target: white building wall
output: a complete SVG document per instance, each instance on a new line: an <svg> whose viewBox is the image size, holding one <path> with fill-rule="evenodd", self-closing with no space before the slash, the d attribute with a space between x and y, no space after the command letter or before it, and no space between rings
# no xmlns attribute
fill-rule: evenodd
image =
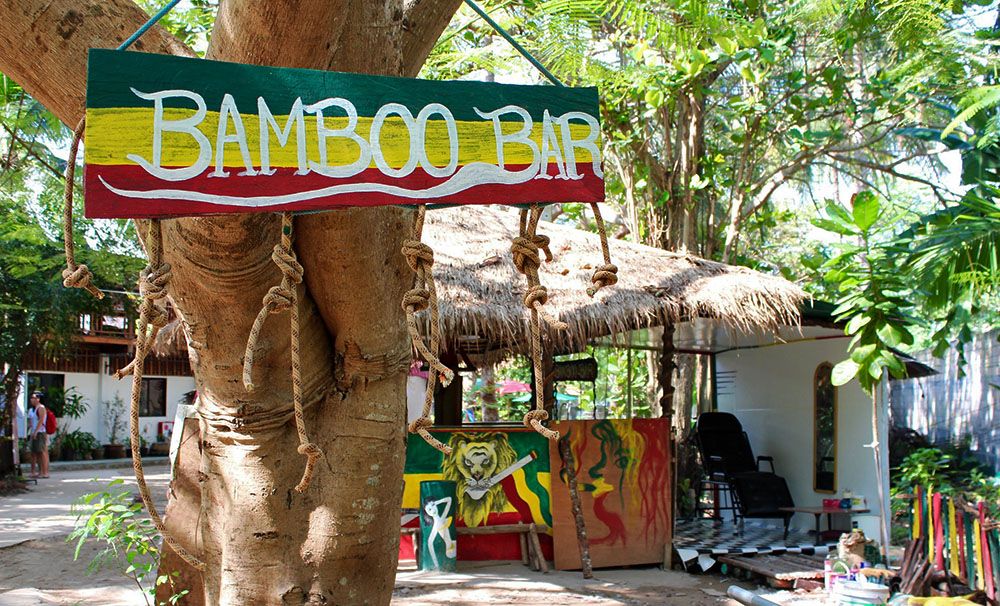
<svg viewBox="0 0 1000 606"><path fill-rule="evenodd" d="M825 339L741 350L718 354L716 364L721 380L718 395L718 411L736 414L749 436L755 455L774 456L777 475L785 477L796 506L822 506L822 500L834 496L813 491L814 411L813 379L816 368L823 362L835 364L846 357L847 339ZM871 401L855 380L837 389L837 425L836 488L838 496L845 488L866 497L873 514L854 517L868 537L879 538L877 483L873 450L864 446L872 441L871 429L872 409ZM884 398L880 398L882 436L879 440L883 446L882 469L888 483L887 428ZM814 528L814 516L797 513L791 522L794 527L808 529ZM888 511L887 494L882 509ZM844 520L834 524L846 528Z"/></svg>
<svg viewBox="0 0 1000 606"><path fill-rule="evenodd" d="M117 381L113 376L102 373L55 373L26 369L26 373L37 374L64 374L64 389L74 388L84 397L89 406L87 413L80 419L59 419L59 426L68 430L80 429L94 434L102 444L108 442L103 402L113 400L117 394L125 404L125 430L119 439L123 444L128 434L128 407L130 402L132 381L130 376ZM162 421L173 422L179 404L184 394L195 389L194 377L172 377L166 377L166 416L140 417L140 433L150 443L155 442L157 435L158 423ZM28 396L25 375L22 386L22 407L26 407ZM106 356L102 356L100 368L105 368L107 360ZM150 378L161 378L157 375L146 375Z"/></svg>

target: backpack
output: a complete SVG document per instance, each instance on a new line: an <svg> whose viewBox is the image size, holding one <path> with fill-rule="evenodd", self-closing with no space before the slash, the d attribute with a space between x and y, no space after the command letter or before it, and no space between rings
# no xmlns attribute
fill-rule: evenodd
<svg viewBox="0 0 1000 606"><path fill-rule="evenodd" d="M52 435L56 434L57 428L57 419L53 411L47 408L46 407L45 429L47 434Z"/></svg>

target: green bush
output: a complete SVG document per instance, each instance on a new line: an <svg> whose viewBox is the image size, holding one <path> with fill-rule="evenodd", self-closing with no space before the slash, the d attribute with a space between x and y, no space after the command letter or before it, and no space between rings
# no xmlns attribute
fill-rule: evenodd
<svg viewBox="0 0 1000 606"><path fill-rule="evenodd" d="M894 469L892 490L894 495L914 493L918 486L929 492L936 492L961 498L972 503L985 501L993 517L999 513L1000 493L992 468L976 459L972 452L969 441L955 445L917 448L906 457L898 468ZM909 511L909 501L900 501L900 505L895 508L898 515Z"/></svg>
<svg viewBox="0 0 1000 606"><path fill-rule="evenodd" d="M75 527L66 541L76 541L74 560L79 559L81 547L89 540L95 540L104 546L88 564L87 569L89 574L101 569L115 569L134 581L142 591L147 606L152 606L150 596L155 596L157 586L168 584L173 595L165 602L159 602L156 606L174 605L189 591L176 588L175 582L178 572L159 576L158 571L161 552L160 547L162 539L151 520L145 517L140 503L134 503L131 492L125 489L122 480L112 480L104 491L84 495L73 505L73 512L77 514Z"/></svg>

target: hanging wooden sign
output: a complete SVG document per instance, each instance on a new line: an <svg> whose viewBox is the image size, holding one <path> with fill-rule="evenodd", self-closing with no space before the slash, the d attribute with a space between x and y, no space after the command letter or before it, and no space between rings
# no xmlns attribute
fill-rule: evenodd
<svg viewBox="0 0 1000 606"><path fill-rule="evenodd" d="M596 88L570 88L457 81L444 82L296 69L264 67L161 55L93 49L89 55L85 145L85 215L94 218L157 217L223 213L329 209L340 206L435 203L456 204L603 201L604 195Z"/></svg>

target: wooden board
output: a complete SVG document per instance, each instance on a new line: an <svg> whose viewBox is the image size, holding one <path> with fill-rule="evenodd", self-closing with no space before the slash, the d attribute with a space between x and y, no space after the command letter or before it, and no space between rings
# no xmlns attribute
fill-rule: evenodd
<svg viewBox="0 0 1000 606"><path fill-rule="evenodd" d="M794 581L800 579L823 579L824 558L820 556L809 556L798 554L774 555L736 556L737 555L721 556L717 559L721 563L746 570L772 579L790 584Z"/></svg>
<svg viewBox="0 0 1000 606"><path fill-rule="evenodd" d="M663 563L666 546L671 544L671 463L668 442L669 423L667 419L560 421L551 426L569 440L575 458L577 482L588 535L592 564L594 568L640 564ZM568 489L562 471L564 464L556 442L550 442L550 456L552 463L552 488L551 493L555 565L557 569L572 570L581 568L579 547Z"/></svg>
<svg viewBox="0 0 1000 606"><path fill-rule="evenodd" d="M89 54L85 146L85 212L88 217L148 217L221 213L327 209L339 206L433 203L460 204L476 203L591 202L604 200L597 89L468 82L446 82L246 65L162 55L92 49Z"/></svg>

